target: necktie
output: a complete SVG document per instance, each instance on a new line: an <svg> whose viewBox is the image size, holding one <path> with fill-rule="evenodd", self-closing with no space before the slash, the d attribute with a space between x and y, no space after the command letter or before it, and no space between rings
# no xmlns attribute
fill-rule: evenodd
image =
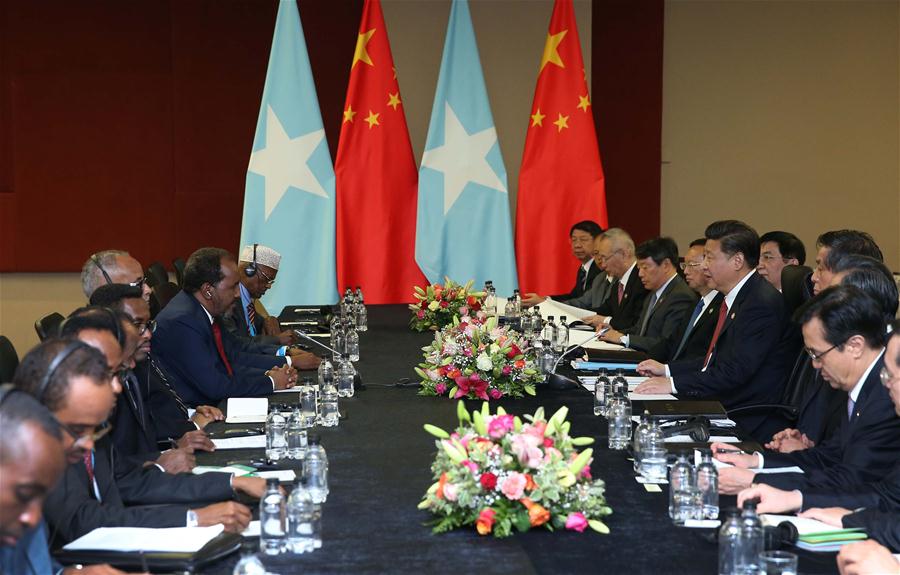
<svg viewBox="0 0 900 575"><path fill-rule="evenodd" d="M84 453L83 459L89 480L91 489L98 501L101 501L99 489L94 472L93 463L93 450L89 450Z"/></svg>
<svg viewBox="0 0 900 575"><path fill-rule="evenodd" d="M123 383L125 386L125 393L127 398L131 404L137 418L142 429L146 429L146 421L143 406L143 401L139 390L137 378L132 371L124 379Z"/></svg>
<svg viewBox="0 0 900 575"><path fill-rule="evenodd" d="M853 411L855 406L855 402L852 398L848 397L847 404L847 409L848 421L852 421L853 417Z"/></svg>
<svg viewBox="0 0 900 575"><path fill-rule="evenodd" d="M583 292L586 288L585 281L586 283L587 274L584 267L579 267L576 281L576 285L579 290Z"/></svg>
<svg viewBox="0 0 900 575"><path fill-rule="evenodd" d="M255 336L255 325L256 313L254 305L252 301L247 305L248 332L250 336Z"/></svg>
<svg viewBox="0 0 900 575"><path fill-rule="evenodd" d="M657 302L657 296L655 292L651 298L647 309L644 315L639 336L640 335L645 335L646 330L649 320L649 318L655 305Z"/></svg>
<svg viewBox="0 0 900 575"><path fill-rule="evenodd" d="M617 300L620 305L624 296L624 285L620 280L617 285L618 285L617 290Z"/></svg>
<svg viewBox="0 0 900 575"><path fill-rule="evenodd" d="M226 369L229 376L233 376L233 371L225 352L222 339L222 334L221 329L217 321L214 321L212 325L212 329L216 346L220 357Z"/></svg>
<svg viewBox="0 0 900 575"><path fill-rule="evenodd" d="M687 327L675 352L672 357L673 359L677 358L687 341L693 329L694 324L703 310L704 302L702 298L698 302L687 324Z"/></svg>
<svg viewBox="0 0 900 575"><path fill-rule="evenodd" d="M707 366L710 360L712 353L722 329L729 308L724 300L721 305L717 322L715 328L704 362L704 368Z"/></svg>

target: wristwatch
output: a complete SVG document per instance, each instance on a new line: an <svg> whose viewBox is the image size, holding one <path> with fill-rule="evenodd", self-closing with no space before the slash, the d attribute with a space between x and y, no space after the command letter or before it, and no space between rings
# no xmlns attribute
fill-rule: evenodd
<svg viewBox="0 0 900 575"><path fill-rule="evenodd" d="M187 513L186 527L197 527L199 524L199 519L196 511L192 510L188 510Z"/></svg>

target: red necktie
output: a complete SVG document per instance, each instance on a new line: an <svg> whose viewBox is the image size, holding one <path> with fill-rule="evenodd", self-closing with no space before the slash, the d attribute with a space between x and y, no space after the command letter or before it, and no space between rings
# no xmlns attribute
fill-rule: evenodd
<svg viewBox="0 0 900 575"><path fill-rule="evenodd" d="M712 353L720 334L728 311L728 307L724 301L723 301L720 307L720 310L717 322L703 365L706 366L710 360Z"/></svg>
<svg viewBox="0 0 900 575"><path fill-rule="evenodd" d="M92 486L95 480L93 468L92 455L92 451L84 451L83 459L90 482Z"/></svg>
<svg viewBox="0 0 900 575"><path fill-rule="evenodd" d="M256 315L255 308L253 302L251 302L247 305L248 323L248 332L251 336L255 335L254 331Z"/></svg>
<svg viewBox="0 0 900 575"><path fill-rule="evenodd" d="M220 357L230 377L233 375L233 370L227 358L223 345L221 329L217 321L213 321L212 328L217 349Z"/></svg>
<svg viewBox="0 0 900 575"><path fill-rule="evenodd" d="M620 280L618 283L617 293L618 303L621 304L624 294L624 285Z"/></svg>

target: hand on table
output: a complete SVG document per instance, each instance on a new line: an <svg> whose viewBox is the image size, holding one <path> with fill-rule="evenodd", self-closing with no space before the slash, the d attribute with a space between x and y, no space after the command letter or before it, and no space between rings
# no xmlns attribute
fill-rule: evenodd
<svg viewBox="0 0 900 575"><path fill-rule="evenodd" d="M274 367L265 373L272 378L275 384L275 389L279 390L292 388L297 382L297 371L292 367L286 365L279 367Z"/></svg>
<svg viewBox="0 0 900 575"><path fill-rule="evenodd" d="M291 349L290 353L292 365L298 369L307 370L317 369L322 360L319 357L312 353L307 351L296 349Z"/></svg>
<svg viewBox="0 0 900 575"><path fill-rule="evenodd" d="M194 451L198 450L203 451L211 452L215 450L215 446L206 433L200 430L194 430L186 433L176 441L177 447L183 449L190 449Z"/></svg>
<svg viewBox="0 0 900 575"><path fill-rule="evenodd" d="M787 428L775 434L770 442L764 445L766 448L783 453L788 453L810 448L814 446L815 442L811 440L803 433L798 430Z"/></svg>
<svg viewBox="0 0 900 575"><path fill-rule="evenodd" d="M842 519L844 516L852 513L852 511L841 507L831 507L827 508L812 508L797 514L801 517L809 518L818 520L826 524L842 528L843 526Z"/></svg>
<svg viewBox="0 0 900 575"><path fill-rule="evenodd" d="M186 448L171 449L161 453L160 457L156 461L157 464L163 467L166 473L173 474L189 472L195 467L196 463L195 457L193 454L193 448L188 447Z"/></svg>
<svg viewBox="0 0 900 575"><path fill-rule="evenodd" d="M605 324L606 316L592 315L581 319L583 323L590 325L594 327L601 327Z"/></svg>
<svg viewBox="0 0 900 575"><path fill-rule="evenodd" d="M240 533L248 526L252 516L250 509L242 504L232 501L226 501L209 505L205 507L194 510L197 515L198 522L198 526L208 526L215 525L220 523L224 525L225 531L233 533Z"/></svg>
<svg viewBox="0 0 900 575"><path fill-rule="evenodd" d="M613 329L609 329L598 338L601 340L612 343L620 343L623 336L621 332Z"/></svg>
<svg viewBox="0 0 900 575"><path fill-rule="evenodd" d="M880 575L900 573L900 564L888 549L873 540L869 540L845 545L841 549L837 557L837 564L841 575Z"/></svg>
<svg viewBox="0 0 900 575"><path fill-rule="evenodd" d="M672 387L670 379L665 377L651 377L638 385L633 391L633 393L640 394L668 394L672 393Z"/></svg>
<svg viewBox="0 0 900 575"><path fill-rule="evenodd" d="M651 377L662 377L666 375L665 365L655 360L644 360L637 365L636 370L640 375Z"/></svg>
<svg viewBox="0 0 900 575"><path fill-rule="evenodd" d="M63 575L126 575L126 572L117 569L107 564L102 564L100 565L95 565L85 566L79 569L70 567L63 570ZM149 575L148 572L142 575Z"/></svg>
<svg viewBox="0 0 900 575"><path fill-rule="evenodd" d="M295 343L297 338L293 331L289 330L285 330L275 334L278 339L280 345L291 345Z"/></svg>
<svg viewBox="0 0 900 575"><path fill-rule="evenodd" d="M757 510L758 513L787 513L796 511L802 507L802 495L799 490L789 491L781 490L766 484L758 484L742 491L738 495L738 508L743 506L744 501L751 499L758 499Z"/></svg>
<svg viewBox="0 0 900 575"><path fill-rule="evenodd" d="M744 469L751 468L759 467L759 459L757 455L744 453L731 444L714 442L710 446L714 457L718 460Z"/></svg>
<svg viewBox="0 0 900 575"><path fill-rule="evenodd" d="M209 423L213 421L224 421L225 417L222 411L218 408L206 405L201 405L197 407L195 412L191 419L197 425L201 428L205 427Z"/></svg>
<svg viewBox="0 0 900 575"><path fill-rule="evenodd" d="M751 470L734 467L728 467L719 469L719 481L718 490L720 494L735 495L745 490L751 486L756 473Z"/></svg>
<svg viewBox="0 0 900 575"><path fill-rule="evenodd" d="M265 493L266 487L266 482L265 478L257 477L241 476L232 478L232 487L235 491L239 491L251 497L258 499Z"/></svg>

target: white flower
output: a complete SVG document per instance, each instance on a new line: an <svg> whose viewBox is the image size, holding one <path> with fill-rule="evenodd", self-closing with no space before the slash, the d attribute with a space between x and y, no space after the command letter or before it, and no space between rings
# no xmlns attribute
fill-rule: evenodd
<svg viewBox="0 0 900 575"><path fill-rule="evenodd" d="M490 358L486 353L482 352L476 359L476 365L479 370L486 371L491 370L493 367L492 362Z"/></svg>
<svg viewBox="0 0 900 575"><path fill-rule="evenodd" d="M433 301L428 304L428 309L432 311L436 311L440 306L439 302L436 300Z"/></svg>

